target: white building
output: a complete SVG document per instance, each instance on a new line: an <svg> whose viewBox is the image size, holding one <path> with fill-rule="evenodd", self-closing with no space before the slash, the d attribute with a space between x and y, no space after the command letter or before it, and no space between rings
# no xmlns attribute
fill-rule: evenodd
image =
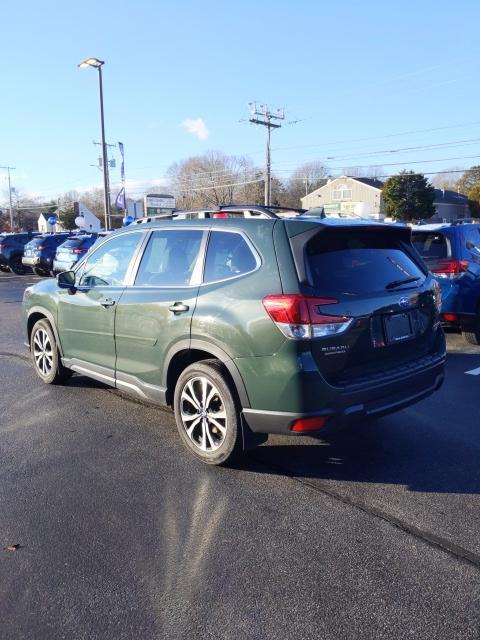
<svg viewBox="0 0 480 640"><path fill-rule="evenodd" d="M64 230L62 223L58 220L58 216L57 211L49 215L41 213L37 221L38 228L39 232L44 233L59 232ZM57 218L56 224L52 225L48 223L48 219L51 215L55 215Z"/></svg>
<svg viewBox="0 0 480 640"><path fill-rule="evenodd" d="M91 232L97 232L101 230L101 225L100 220L96 217L94 213L90 211L87 207L80 202L74 202L75 221L76 223L81 221L81 224L76 224L82 231Z"/></svg>
<svg viewBox="0 0 480 640"><path fill-rule="evenodd" d="M372 178L356 178L341 176L341 177L329 180L326 184L310 193L301 199L303 208L308 209L323 207L327 215L337 215L341 217L357 216L379 220L383 219L382 181Z"/></svg>

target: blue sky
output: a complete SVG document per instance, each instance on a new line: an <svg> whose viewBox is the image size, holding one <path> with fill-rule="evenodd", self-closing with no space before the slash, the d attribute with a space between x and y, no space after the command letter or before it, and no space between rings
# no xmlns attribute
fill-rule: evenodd
<svg viewBox="0 0 480 640"><path fill-rule="evenodd" d="M238 121L248 118L248 102L255 100L286 109L286 121L298 121L272 133L273 168L282 177L302 162L323 158L336 174L345 166L378 164L391 174L404 166L426 171L480 164L480 97L478 31L480 8L479 0L378 2L373 0L334 2L315 1L171 2L140 0L135 2L31 0L8 4L2 8L2 90L0 129L0 165L16 166L12 182L21 192L53 196L71 189L99 184L102 176L94 166L99 153L91 141L100 139L97 76L93 69L77 69L78 62L91 55L104 59L104 91L107 141L125 143L127 173L132 195L138 195L149 181L161 178L172 162L216 148L230 154L246 154L261 165L264 157L264 129ZM186 120L200 118L209 132L201 139L181 125ZM452 146L369 155L375 152L446 143ZM4 171L0 171L0 201L6 197Z"/></svg>

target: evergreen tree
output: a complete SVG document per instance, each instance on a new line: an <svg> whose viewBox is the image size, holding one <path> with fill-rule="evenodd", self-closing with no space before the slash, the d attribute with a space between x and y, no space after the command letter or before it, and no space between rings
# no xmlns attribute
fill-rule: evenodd
<svg viewBox="0 0 480 640"><path fill-rule="evenodd" d="M402 171L401 173L388 179L385 183L382 193L385 213L396 220L409 221L429 218L435 214L434 199L435 195L435 191L424 175L408 171Z"/></svg>

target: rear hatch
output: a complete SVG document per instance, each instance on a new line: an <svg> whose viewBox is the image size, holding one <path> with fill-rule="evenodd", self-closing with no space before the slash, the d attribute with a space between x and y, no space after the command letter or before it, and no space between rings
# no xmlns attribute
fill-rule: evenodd
<svg viewBox="0 0 480 640"><path fill-rule="evenodd" d="M73 262L80 257L83 256L94 243L96 239L96 236L78 236L70 238L64 242L57 248L56 255L56 259L60 261L66 261Z"/></svg>
<svg viewBox="0 0 480 640"><path fill-rule="evenodd" d="M319 323L331 322L341 329L311 341L312 354L321 372L331 384L340 385L408 365L432 352L434 345L438 312L437 285L412 247L409 227L381 225L319 225L319 231L312 230L291 239L300 278L302 294L316 299L312 321L317 317Z"/></svg>

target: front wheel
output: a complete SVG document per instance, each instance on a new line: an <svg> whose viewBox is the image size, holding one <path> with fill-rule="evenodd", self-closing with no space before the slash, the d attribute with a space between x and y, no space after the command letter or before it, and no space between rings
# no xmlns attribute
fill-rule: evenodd
<svg viewBox="0 0 480 640"><path fill-rule="evenodd" d="M174 409L177 427L182 440L191 453L197 458L208 464L219 465L228 463L239 453L242 447L241 420L238 405L234 393L230 387L222 367L217 360L208 360L189 365L180 376L176 385L174 397Z"/></svg>
<svg viewBox="0 0 480 640"><path fill-rule="evenodd" d="M50 325L47 320L41 319L34 324L30 339L30 345L33 363L37 374L46 384L61 384L70 378L73 372L62 365L54 334Z"/></svg>

